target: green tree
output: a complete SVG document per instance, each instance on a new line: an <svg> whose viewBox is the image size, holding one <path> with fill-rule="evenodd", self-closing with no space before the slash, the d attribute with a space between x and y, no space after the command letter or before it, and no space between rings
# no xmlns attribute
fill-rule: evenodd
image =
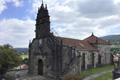
<svg viewBox="0 0 120 80"><path fill-rule="evenodd" d="M20 57L17 53L13 48L13 47L7 44L8 45L0 46L0 74L3 75L7 72L7 70L19 65L20 64L22 59Z"/></svg>

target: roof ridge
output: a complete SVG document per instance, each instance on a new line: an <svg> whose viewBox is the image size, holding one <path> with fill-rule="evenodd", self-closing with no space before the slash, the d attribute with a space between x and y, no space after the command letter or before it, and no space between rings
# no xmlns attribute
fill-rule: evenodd
<svg viewBox="0 0 120 80"><path fill-rule="evenodd" d="M77 39L65 37L56 36L56 37L61 38L73 40L77 40L82 41L79 39Z"/></svg>

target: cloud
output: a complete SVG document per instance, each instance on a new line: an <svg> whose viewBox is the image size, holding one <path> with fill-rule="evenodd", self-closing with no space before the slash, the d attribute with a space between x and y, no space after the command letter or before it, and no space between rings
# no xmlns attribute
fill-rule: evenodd
<svg viewBox="0 0 120 80"><path fill-rule="evenodd" d="M23 0L4 0L6 4L7 3L12 3L15 7L19 7L22 6ZM6 5L7 7L7 4Z"/></svg>
<svg viewBox="0 0 120 80"><path fill-rule="evenodd" d="M78 9L82 16L93 18L100 17L108 16L113 15L117 13L117 8L113 1L114 0L87 0L85 1L80 3Z"/></svg>
<svg viewBox="0 0 120 80"><path fill-rule="evenodd" d="M102 26L108 27L118 25L120 24L119 21L120 23L120 16L118 15L112 15L114 16L105 17L100 19L96 21L98 25L99 24Z"/></svg>
<svg viewBox="0 0 120 80"><path fill-rule="evenodd" d="M4 0L0 0L0 14L6 9L5 2Z"/></svg>
<svg viewBox="0 0 120 80"><path fill-rule="evenodd" d="M113 25L114 26L118 26L119 24L119 7L118 5L119 1L117 0L115 3L115 0L81 0L67 0L63 2L62 0L61 1L55 0L49 0L44 3L48 3L48 7L51 18L51 26L56 35L62 36L75 38L82 39L89 35L93 32L98 36L102 36L110 34ZM41 2L39 0L35 0L33 3L33 12L37 12L38 7L40 7Z"/></svg>
<svg viewBox="0 0 120 80"><path fill-rule="evenodd" d="M12 0L12 1L16 7L18 7L22 6L22 4L23 0Z"/></svg>
<svg viewBox="0 0 120 80"><path fill-rule="evenodd" d="M114 4L119 4L120 2L120 0L113 0Z"/></svg>
<svg viewBox="0 0 120 80"><path fill-rule="evenodd" d="M7 3L12 3L15 7L19 7L22 6L23 0L0 0L0 15L5 9L9 8L8 7Z"/></svg>
<svg viewBox="0 0 120 80"><path fill-rule="evenodd" d="M10 44L14 46L15 47L19 47L17 46L22 47L27 47L29 40L30 40L34 37L34 33L35 27L34 26L35 22L32 20L28 20L30 19L26 20L12 19L2 19L4 20L0 20L0 36L3 36L1 37L0 38L0 43L3 44L9 43Z"/></svg>

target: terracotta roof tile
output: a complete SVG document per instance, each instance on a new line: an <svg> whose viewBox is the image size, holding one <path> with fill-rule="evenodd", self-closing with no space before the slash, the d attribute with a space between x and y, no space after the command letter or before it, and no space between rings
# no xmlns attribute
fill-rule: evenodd
<svg viewBox="0 0 120 80"><path fill-rule="evenodd" d="M81 50L98 50L87 42L82 40L68 38L59 37L59 39L61 39L64 45L68 45L69 46L79 48Z"/></svg>
<svg viewBox="0 0 120 80"><path fill-rule="evenodd" d="M85 39L84 40L84 41L94 44L99 44L106 45L110 45L110 42L107 41L97 37L92 34L92 35Z"/></svg>

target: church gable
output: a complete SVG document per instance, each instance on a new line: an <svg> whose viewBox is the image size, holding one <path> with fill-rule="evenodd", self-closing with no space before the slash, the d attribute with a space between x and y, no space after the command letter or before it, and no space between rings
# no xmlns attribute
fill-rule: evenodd
<svg viewBox="0 0 120 80"><path fill-rule="evenodd" d="M92 35L85 39L83 40L89 42L91 44L98 44L105 45L109 45L111 44L107 41L97 37L93 34Z"/></svg>

